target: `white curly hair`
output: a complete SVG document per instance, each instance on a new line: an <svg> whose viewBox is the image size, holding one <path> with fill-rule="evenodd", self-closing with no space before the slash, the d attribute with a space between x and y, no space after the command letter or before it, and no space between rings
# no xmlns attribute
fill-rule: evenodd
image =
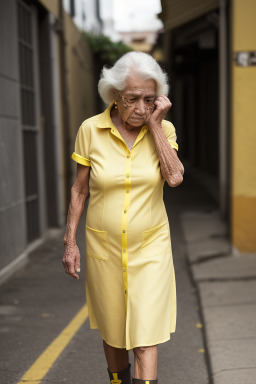
<svg viewBox="0 0 256 384"><path fill-rule="evenodd" d="M110 104L115 100L115 91L121 91L125 89L126 81L127 77L134 73L139 74L144 79L152 79L156 81L156 95L157 97L162 94L167 96L169 91L168 78L167 74L162 70L160 66L152 56L143 52L133 51L125 54L118 60L116 62L113 67L109 68L103 67L98 85L98 90L101 97L105 103Z"/></svg>

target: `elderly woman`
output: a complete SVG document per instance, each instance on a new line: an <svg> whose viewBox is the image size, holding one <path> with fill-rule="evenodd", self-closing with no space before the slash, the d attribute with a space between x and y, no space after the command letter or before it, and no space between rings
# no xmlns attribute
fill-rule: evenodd
<svg viewBox="0 0 256 384"><path fill-rule="evenodd" d="M90 196L86 219L85 237L86 243L86 294L91 329L99 329L103 343L111 384L128 384L157 383L157 345L170 339L170 333L175 332L176 322L176 289L169 224L163 200L163 188L165 180L171 188L178 186L183 180L184 168L177 155L176 135L174 126L164 118L171 105L167 97L168 91L167 77L158 64L151 56L140 52L130 52L121 57L111 69L104 68L98 86L101 97L109 106L105 111L84 121L78 131L72 158L78 163L76 178L71 190L71 197L64 240L65 248L63 263L66 273L78 280L80 269L80 254L76 242L76 231L86 200ZM134 353L134 376L131 382L130 365L128 351L132 349Z"/></svg>

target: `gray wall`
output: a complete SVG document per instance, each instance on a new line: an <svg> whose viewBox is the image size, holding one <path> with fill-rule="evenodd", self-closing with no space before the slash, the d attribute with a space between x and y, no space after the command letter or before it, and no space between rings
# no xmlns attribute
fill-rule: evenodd
<svg viewBox="0 0 256 384"><path fill-rule="evenodd" d="M26 231L24 198L22 138L20 108L19 66L18 55L17 7L16 0L2 0L0 3L0 112L0 269L8 264L24 251L26 244Z"/></svg>

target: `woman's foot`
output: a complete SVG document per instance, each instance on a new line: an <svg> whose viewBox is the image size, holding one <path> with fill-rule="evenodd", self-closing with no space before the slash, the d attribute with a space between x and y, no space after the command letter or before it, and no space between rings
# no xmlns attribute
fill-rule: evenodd
<svg viewBox="0 0 256 384"><path fill-rule="evenodd" d="M131 373L130 371L131 365L129 362L128 367L121 371L117 372L112 372L108 369L109 376L111 384L130 384L132 383L131 378Z"/></svg>

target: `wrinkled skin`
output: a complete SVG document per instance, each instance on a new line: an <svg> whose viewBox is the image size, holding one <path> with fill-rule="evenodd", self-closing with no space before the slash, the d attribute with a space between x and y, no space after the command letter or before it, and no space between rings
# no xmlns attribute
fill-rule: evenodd
<svg viewBox="0 0 256 384"><path fill-rule="evenodd" d="M66 228L66 232L63 240L64 246L64 255L62 259L62 263L66 273L75 279L79 279L78 273L80 272L80 252L76 244L76 233L77 227L84 209L85 202L89 195L89 183L90 167L77 164L77 169L76 178L74 183L71 189L71 200L69 205Z"/></svg>
<svg viewBox="0 0 256 384"><path fill-rule="evenodd" d="M76 272L80 272L80 252L75 242L69 242L71 243L64 244L65 249L64 251L64 255L62 261L65 271L68 274L76 279L79 279L79 277L76 273Z"/></svg>
<svg viewBox="0 0 256 384"><path fill-rule="evenodd" d="M126 82L126 86L123 92L116 92L115 97L116 97L118 109L114 111L115 115L114 117L117 124L127 130L128 132L131 131L139 130L145 123L150 117L152 113L155 106L154 101L156 97L156 85L155 81L151 79L145 80L136 74L131 77L127 78Z"/></svg>

